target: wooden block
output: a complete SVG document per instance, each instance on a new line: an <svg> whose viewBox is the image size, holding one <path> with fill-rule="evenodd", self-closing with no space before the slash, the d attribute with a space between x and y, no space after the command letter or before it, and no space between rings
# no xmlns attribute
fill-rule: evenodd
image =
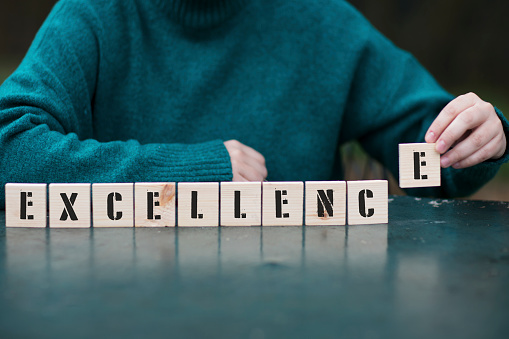
<svg viewBox="0 0 509 339"><path fill-rule="evenodd" d="M346 181L307 181L305 184L305 225L345 225L346 221Z"/></svg>
<svg viewBox="0 0 509 339"><path fill-rule="evenodd" d="M178 226L188 227L199 226L219 226L219 184L217 181L212 183L178 183Z"/></svg>
<svg viewBox="0 0 509 339"><path fill-rule="evenodd" d="M135 227L154 227L175 226L176 183L135 183Z"/></svg>
<svg viewBox="0 0 509 339"><path fill-rule="evenodd" d="M399 186L402 188L427 187L441 186L441 178L440 155L435 149L435 144L421 143L412 143L408 144L399 144Z"/></svg>
<svg viewBox="0 0 509 339"><path fill-rule="evenodd" d="M46 227L47 221L47 184L35 184L7 183L5 186L5 207L6 227Z"/></svg>
<svg viewBox="0 0 509 339"><path fill-rule="evenodd" d="M348 205L348 225L369 224L381 224L388 223L388 180L367 180L365 181L348 181L347 184L348 197L347 195Z"/></svg>
<svg viewBox="0 0 509 339"><path fill-rule="evenodd" d="M104 184L92 184L93 214L93 227L134 227L134 183L106 183Z"/></svg>
<svg viewBox="0 0 509 339"><path fill-rule="evenodd" d="M81 184L49 184L49 226L53 228L89 228L91 225L91 185L86 183Z"/></svg>
<svg viewBox="0 0 509 339"><path fill-rule="evenodd" d="M261 182L246 182L242 183L232 182L222 182L220 187L221 189L221 226L261 226L261 193L262 187Z"/></svg>
<svg viewBox="0 0 509 339"><path fill-rule="evenodd" d="M263 190L262 196L263 201L262 206L262 226L303 226L303 192L304 182L263 182L262 186Z"/></svg>

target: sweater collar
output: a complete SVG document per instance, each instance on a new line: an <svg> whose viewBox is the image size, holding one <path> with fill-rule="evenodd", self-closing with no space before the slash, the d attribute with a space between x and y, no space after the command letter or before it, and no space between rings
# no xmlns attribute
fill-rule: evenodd
<svg viewBox="0 0 509 339"><path fill-rule="evenodd" d="M230 18L242 9L248 0L157 0L163 8L170 16L176 22L184 26L194 28L204 28L218 25Z"/></svg>

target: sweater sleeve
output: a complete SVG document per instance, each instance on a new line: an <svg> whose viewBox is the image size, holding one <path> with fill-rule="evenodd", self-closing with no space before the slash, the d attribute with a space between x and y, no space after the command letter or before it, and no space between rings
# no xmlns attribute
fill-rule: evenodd
<svg viewBox="0 0 509 339"><path fill-rule="evenodd" d="M59 1L41 28L27 54L18 68L0 87L0 179L1 188L0 206L4 206L5 196L4 187L7 182L92 182L189 181L230 181L232 176L229 154L220 139L197 144L141 144L136 140L101 142L94 139L93 118L93 101L99 66L100 43L98 36L101 26L92 8L79 1Z"/></svg>
<svg viewBox="0 0 509 339"><path fill-rule="evenodd" d="M368 153L383 164L398 178L398 144L403 143L424 142L425 133L438 114L453 97L443 89L425 69L408 53L401 50L395 46L359 15L357 19L357 31L362 41L357 65L346 109L342 134L345 140L357 139ZM442 169L442 186L433 188L417 188L405 190L412 195L444 197L460 197L472 194L495 175L501 165L509 160L508 149L502 158L496 161L488 161L466 169L457 170L452 168ZM503 123L505 134L509 136L509 124L501 112L496 110Z"/></svg>

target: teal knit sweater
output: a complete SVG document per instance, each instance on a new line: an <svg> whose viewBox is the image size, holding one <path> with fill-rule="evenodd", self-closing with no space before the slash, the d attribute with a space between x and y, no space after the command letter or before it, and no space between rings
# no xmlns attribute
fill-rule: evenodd
<svg viewBox="0 0 509 339"><path fill-rule="evenodd" d="M227 181L232 179L231 162L222 141L236 139L265 155L270 180L334 180L343 176L339 146L350 140L359 140L367 152L387 166L397 177L398 143L423 141L424 133L440 110L452 99L411 55L397 48L376 30L348 3L337 0L61 0L55 7L41 28L21 65L0 87L0 181L2 189L0 204L4 203L3 185L8 182L70 182ZM442 188L415 190L411 193L444 196L467 195L491 178L508 157L507 153L498 161L487 162L466 170L444 170Z"/></svg>

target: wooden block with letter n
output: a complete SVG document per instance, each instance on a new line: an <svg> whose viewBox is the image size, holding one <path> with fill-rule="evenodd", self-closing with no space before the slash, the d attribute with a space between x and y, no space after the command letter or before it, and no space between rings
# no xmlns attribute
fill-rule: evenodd
<svg viewBox="0 0 509 339"><path fill-rule="evenodd" d="M305 201L306 205L305 220L305 225L345 225L346 221L346 181L305 181Z"/></svg>
<svg viewBox="0 0 509 339"><path fill-rule="evenodd" d="M176 185L175 183L135 183L135 227L154 227L175 226Z"/></svg>
<svg viewBox="0 0 509 339"><path fill-rule="evenodd" d="M219 226L219 182L211 182L209 183L178 183L178 226L190 227L197 226Z"/></svg>
<svg viewBox="0 0 509 339"><path fill-rule="evenodd" d="M261 207L262 209L261 194L262 186L261 182L245 182L241 183L237 182L222 182L220 187L221 193L221 226L261 226Z"/></svg>
<svg viewBox="0 0 509 339"><path fill-rule="evenodd" d="M347 184L348 216L348 225L369 224L379 224L388 223L388 180L365 180L363 181L348 181Z"/></svg>
<svg viewBox="0 0 509 339"><path fill-rule="evenodd" d="M399 186L402 188L427 187L441 186L441 178L440 155L435 149L436 144L422 143L412 143L408 144L399 144Z"/></svg>
<svg viewBox="0 0 509 339"><path fill-rule="evenodd" d="M49 184L49 226L63 228L89 228L91 225L91 185L86 183L79 184Z"/></svg>
<svg viewBox="0 0 509 339"><path fill-rule="evenodd" d="M134 183L111 183L99 184L97 183L92 185L93 213L93 227L134 227Z"/></svg>
<svg viewBox="0 0 509 339"><path fill-rule="evenodd" d="M303 182L263 182L262 186L263 190L262 197L262 226L303 226Z"/></svg>
<svg viewBox="0 0 509 339"><path fill-rule="evenodd" d="M6 227L46 227L47 221L47 184L34 184L8 183L5 186L5 208L6 212L5 216L6 220Z"/></svg>

